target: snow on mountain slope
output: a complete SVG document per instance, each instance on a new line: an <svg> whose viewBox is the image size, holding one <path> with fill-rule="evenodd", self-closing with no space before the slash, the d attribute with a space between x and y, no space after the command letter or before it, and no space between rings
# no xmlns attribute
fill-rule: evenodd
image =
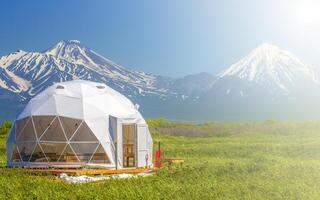
<svg viewBox="0 0 320 200"><path fill-rule="evenodd" d="M7 98L12 98L12 94L16 94L19 99L23 100L27 99L20 93L27 91L30 86L30 82L24 79L7 69L7 66L14 64L15 59L19 58L26 53L20 50L16 52L6 56L0 57L0 90L1 92L0 99Z"/></svg>
<svg viewBox="0 0 320 200"><path fill-rule="evenodd" d="M239 82L246 82L241 89L238 84L229 84L237 87L238 91L235 91L244 96L247 85L264 86L271 91L277 91L284 94L288 94L300 87L319 83L319 79L317 71L313 68L303 63L289 52L281 49L276 46L268 44L262 44L262 45L253 50L250 54L220 73L218 75L218 79L214 82L213 87L216 85L222 85L218 83L235 80ZM235 92L233 88L225 88L226 93Z"/></svg>
<svg viewBox="0 0 320 200"><path fill-rule="evenodd" d="M150 75L144 73L133 71L128 70L120 66L98 54L92 50L80 44L80 42L76 40L72 40L68 41L62 41L57 44L43 53L51 55L59 59L64 59L75 64L79 65L83 65L89 68L97 71L102 74L116 78L133 81L135 83L139 84L139 83L152 85L154 77Z"/></svg>
<svg viewBox="0 0 320 200"><path fill-rule="evenodd" d="M177 79L153 75L127 69L107 59L83 45L79 41L72 40L68 41L61 41L52 47L42 52L26 52L22 50L0 57L0 110L6 110L6 113L0 113L0 118L10 116L14 119L14 114L21 109L28 99L56 82L78 79L88 80L105 83L141 105L141 110L147 117L157 117L164 116L179 120L218 120L225 119L229 120L236 119L262 119L287 116L293 117L295 116L302 117L302 113L311 117L310 113L320 113L318 103L320 99L320 81L317 69L304 64L290 53L271 44L264 44L255 49L248 55L216 76L204 73L196 74ZM20 102L11 103L15 100L19 100Z"/></svg>
<svg viewBox="0 0 320 200"><path fill-rule="evenodd" d="M22 101L35 95L47 87L56 82L79 79L89 80L106 83L113 88L130 96L159 95L164 97L166 90L162 87L163 77L155 76L141 72L133 71L126 69L103 57L92 50L84 46L79 41L73 40L68 41L61 41L52 47L42 53L36 52L26 52L20 50L0 58L0 87L11 92L15 93L20 97Z"/></svg>

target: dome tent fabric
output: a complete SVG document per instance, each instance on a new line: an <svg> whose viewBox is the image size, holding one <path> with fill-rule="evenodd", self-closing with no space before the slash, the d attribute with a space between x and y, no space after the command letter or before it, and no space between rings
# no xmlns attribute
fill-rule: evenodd
<svg viewBox="0 0 320 200"><path fill-rule="evenodd" d="M7 166L101 166L109 168L138 167L152 166L152 139L145 121L132 102L124 96L104 84L79 80L73 81L57 83L41 92L30 101L25 108L16 119L7 141Z"/></svg>

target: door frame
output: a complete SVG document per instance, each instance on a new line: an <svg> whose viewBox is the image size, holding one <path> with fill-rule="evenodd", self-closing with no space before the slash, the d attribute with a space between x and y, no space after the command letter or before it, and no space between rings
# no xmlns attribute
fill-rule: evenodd
<svg viewBox="0 0 320 200"><path fill-rule="evenodd" d="M138 137L137 128L138 123L139 125L137 118L126 118L122 117L110 116L109 120L110 126L110 132L112 132L112 137L115 149L114 154L115 169L120 169L124 168L123 165L123 155L122 126L124 124L135 124L135 128L136 136L137 137ZM136 150L135 148L136 154L136 169L138 166L138 158L137 154L138 148L138 144L136 144ZM137 138L134 140L136 140L137 143Z"/></svg>
<svg viewBox="0 0 320 200"><path fill-rule="evenodd" d="M138 166L138 154L137 156L138 151L137 130L137 125L136 123L132 123L124 122L126 123L121 123L121 137L122 145L121 143L122 153L122 167L125 168L137 168ZM133 135L134 141L134 145L133 149L134 153L134 165L132 166L125 166L125 161L124 163L125 158L124 145L125 145L123 140L124 136L123 126L129 126L127 125L131 126L132 125L134 129L134 137Z"/></svg>

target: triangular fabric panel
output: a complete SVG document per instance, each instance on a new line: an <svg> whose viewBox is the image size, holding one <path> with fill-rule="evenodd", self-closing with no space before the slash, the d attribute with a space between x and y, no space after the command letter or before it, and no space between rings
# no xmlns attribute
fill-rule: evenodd
<svg viewBox="0 0 320 200"><path fill-rule="evenodd" d="M79 162L78 158L77 157L74 153L70 147L70 145L67 145L59 160L59 162Z"/></svg>
<svg viewBox="0 0 320 200"><path fill-rule="evenodd" d="M10 131L7 141L8 144L13 143L15 143L16 133L16 127L15 129L16 125L14 124Z"/></svg>
<svg viewBox="0 0 320 200"><path fill-rule="evenodd" d="M84 114L84 118L87 119L93 119L101 117L104 117L105 116L105 112L103 110L99 109L99 107L98 106L94 106L89 103L87 102L89 101L85 101L84 105L83 103Z"/></svg>
<svg viewBox="0 0 320 200"><path fill-rule="evenodd" d="M40 140L43 141L66 141L66 137L65 136L61 125L59 121L59 118L56 117L52 123L50 125L43 135L41 136Z"/></svg>
<svg viewBox="0 0 320 200"><path fill-rule="evenodd" d="M33 116L33 119L36 132L37 137L40 138L41 136L50 125L55 117L56 116Z"/></svg>
<svg viewBox="0 0 320 200"><path fill-rule="evenodd" d="M55 99L53 95L52 97L50 97L44 101L40 100L38 103L38 101L34 103L34 110L32 111L32 115L36 116L39 115L49 115L53 116L58 114L57 112Z"/></svg>
<svg viewBox="0 0 320 200"><path fill-rule="evenodd" d="M17 141L23 141L21 142L29 141L33 141L35 142L37 140L36 137L32 121L32 119L30 118L27 123L23 129L19 134L17 138Z"/></svg>
<svg viewBox="0 0 320 200"><path fill-rule="evenodd" d="M81 141L94 142L98 142L98 140L94 134L91 130L84 121L79 128L71 139L71 141Z"/></svg>
<svg viewBox="0 0 320 200"><path fill-rule="evenodd" d="M30 159L30 162L47 162L47 157L46 159L45 155L42 150L39 144L37 144L34 150Z"/></svg>
<svg viewBox="0 0 320 200"><path fill-rule="evenodd" d="M79 127L82 121L83 120L76 119L65 117L60 117L60 121L63 128L65 132L67 139L70 139L71 137Z"/></svg>
<svg viewBox="0 0 320 200"><path fill-rule="evenodd" d="M20 113L17 119L21 120L22 119L28 117L32 115L31 110L33 109L33 105L27 104L23 111Z"/></svg>
<svg viewBox="0 0 320 200"><path fill-rule="evenodd" d="M27 123L30 119L31 118L26 117L28 118L25 118L18 120L15 122L16 130L16 140L18 137L25 127Z"/></svg>
<svg viewBox="0 0 320 200"><path fill-rule="evenodd" d="M92 130L97 138L100 142L105 143L110 142L111 140L110 134L105 134L109 132L109 120L105 118L96 118L98 119L93 119L87 120L85 121L90 129Z"/></svg>
<svg viewBox="0 0 320 200"><path fill-rule="evenodd" d="M82 99L78 98L74 98L61 95L57 95L55 98L57 109L57 111L58 115L62 116L66 116L79 119L79 118L83 118L83 104ZM69 105L67 106L64 105Z"/></svg>
<svg viewBox="0 0 320 200"><path fill-rule="evenodd" d="M57 162L62 154L62 153L65 148L67 144L61 143L41 143L41 146L49 162Z"/></svg>
<svg viewBox="0 0 320 200"><path fill-rule="evenodd" d="M15 144L13 147L11 159L10 161L13 162L21 162L21 159L18 148Z"/></svg>
<svg viewBox="0 0 320 200"><path fill-rule="evenodd" d="M110 161L106 153L100 143L99 146L94 154L91 159L90 163L99 163L110 164Z"/></svg>
<svg viewBox="0 0 320 200"><path fill-rule="evenodd" d="M36 144L37 143L20 143L19 145L18 143L18 148L21 158L23 162L27 162L29 161L31 157Z"/></svg>
<svg viewBox="0 0 320 200"><path fill-rule="evenodd" d="M72 143L69 145L71 145L78 158L81 162L89 162L89 161L93 154L99 144L100 143Z"/></svg>

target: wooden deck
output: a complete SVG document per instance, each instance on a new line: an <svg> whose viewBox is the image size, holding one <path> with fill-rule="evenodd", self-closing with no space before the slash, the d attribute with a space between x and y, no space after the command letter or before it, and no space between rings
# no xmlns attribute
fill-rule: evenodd
<svg viewBox="0 0 320 200"><path fill-rule="evenodd" d="M131 173L129 174L136 173L144 173L151 172L155 169L143 168L140 168L136 169L121 169L117 170L113 169L27 169L28 172L36 174L47 174L58 175L64 173L70 175L110 175L114 174Z"/></svg>

